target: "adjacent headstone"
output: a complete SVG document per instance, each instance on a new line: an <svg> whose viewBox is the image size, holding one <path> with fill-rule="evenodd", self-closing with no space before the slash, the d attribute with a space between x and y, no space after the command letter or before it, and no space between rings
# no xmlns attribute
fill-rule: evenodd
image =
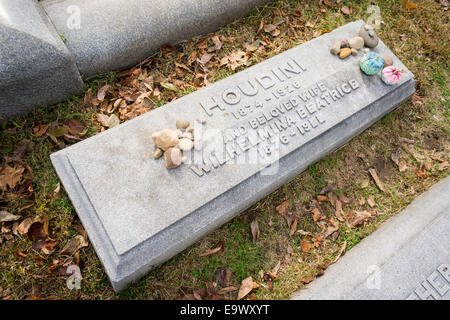
<svg viewBox="0 0 450 320"><path fill-rule="evenodd" d="M219 27L245 15L256 6L269 2L270 0L124 0L95 0L91 1L71 0L45 0L41 3L58 31L67 39L66 44L72 53L82 75L88 77L99 73L122 69L137 64L148 57L162 46L169 44L175 44L190 37L215 31Z"/></svg>
<svg viewBox="0 0 450 320"><path fill-rule="evenodd" d="M407 300L450 300L450 176L435 185L428 191L413 201L409 206L396 216L390 219L372 234L363 240L348 252L335 264L327 268L324 275L316 279L305 288L295 293L292 298L299 300L321 299L332 300Z"/></svg>
<svg viewBox="0 0 450 320"><path fill-rule="evenodd" d="M184 97L54 154L50 157L103 264L115 290L120 290L127 284L186 248L292 178L311 164L348 141L411 96L414 92L414 77L381 41L374 51L394 56L394 64L406 71L396 86L385 85L378 76L367 76L361 72L358 57L352 56L342 60L328 50L335 39L356 37L363 21L351 23ZM194 150L182 154L189 159L174 169L166 169L164 159L154 160L155 147L152 142L152 133L167 128L175 128L176 119L188 119L193 127ZM195 121L198 117L207 121Z"/></svg>
<svg viewBox="0 0 450 320"><path fill-rule="evenodd" d="M69 52L39 3L35 0L0 0L0 117L4 119L26 112L37 106L44 106L61 101L70 95L83 93L84 85L77 68Z"/></svg>

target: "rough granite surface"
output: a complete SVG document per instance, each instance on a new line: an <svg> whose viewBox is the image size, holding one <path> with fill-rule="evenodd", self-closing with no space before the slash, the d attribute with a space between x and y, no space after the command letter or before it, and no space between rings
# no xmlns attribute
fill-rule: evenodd
<svg viewBox="0 0 450 320"><path fill-rule="evenodd" d="M359 55L342 60L329 53L329 45L337 38L350 38L356 34L363 21L356 21L283 53L123 124L55 153L51 157L58 174L82 221L115 289L120 290L127 284L186 248L204 235L225 223L248 207L292 178L311 164L348 141L414 94L414 77L395 56L394 64L407 71L396 86L385 86L379 76L366 76L359 69ZM153 160L152 132L175 126L175 120L184 118L191 121L202 136L202 149L188 154L190 163L171 170L165 168L162 160ZM375 51L394 56L381 40ZM194 120L201 117L207 120L203 126Z"/></svg>
<svg viewBox="0 0 450 320"><path fill-rule="evenodd" d="M243 16L256 6L269 2L267 0L119 0L45 0L41 3L57 29L67 39L66 44L71 52L82 75L88 77L99 73L122 69L137 64L158 50L162 45L178 43L195 35L204 34L214 31L220 26L229 23L238 18ZM69 18L79 18L79 26L74 19L70 21L74 23L67 23Z"/></svg>
<svg viewBox="0 0 450 320"><path fill-rule="evenodd" d="M40 4L35 0L0 0L0 117L7 118L26 112L37 106L44 106L58 102L70 95L80 94L84 88L82 80L70 53L59 36Z"/></svg>

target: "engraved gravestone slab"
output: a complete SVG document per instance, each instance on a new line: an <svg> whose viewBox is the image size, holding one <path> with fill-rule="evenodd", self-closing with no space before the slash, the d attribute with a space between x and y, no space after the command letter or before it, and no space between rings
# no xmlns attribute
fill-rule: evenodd
<svg viewBox="0 0 450 320"><path fill-rule="evenodd" d="M394 57L395 65L406 71L398 85L386 86L378 76L367 77L359 69L359 56L341 60L328 52L330 44L336 38L351 38L357 34L362 20L347 25L316 39L301 45L135 119L53 154L52 161L116 290L187 247L208 232L213 230L303 170L310 164L346 142L414 93L414 77L401 62ZM187 155L189 162L175 169L167 170L162 160L155 161L152 157L154 149L150 133L169 127L175 127L175 119L189 119L196 129L197 148ZM393 55L381 41L375 51ZM206 119L205 125L195 121L199 117Z"/></svg>

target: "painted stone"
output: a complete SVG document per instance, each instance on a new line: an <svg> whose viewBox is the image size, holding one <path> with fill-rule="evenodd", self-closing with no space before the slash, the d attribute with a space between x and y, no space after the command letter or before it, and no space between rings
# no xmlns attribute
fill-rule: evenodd
<svg viewBox="0 0 450 320"><path fill-rule="evenodd" d="M378 73L382 70L384 65L384 61L382 57L378 53L372 52L368 52L370 53L365 54L360 61L360 67L363 72L368 75L374 75Z"/></svg>
<svg viewBox="0 0 450 320"><path fill-rule="evenodd" d="M397 83L400 79L402 76L402 72L398 68L391 66L390 66L383 69L381 74L381 78L384 83L389 85L393 85Z"/></svg>

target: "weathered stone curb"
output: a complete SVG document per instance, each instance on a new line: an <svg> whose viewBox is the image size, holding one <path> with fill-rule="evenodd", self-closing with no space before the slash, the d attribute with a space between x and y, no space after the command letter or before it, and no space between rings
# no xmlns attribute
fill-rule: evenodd
<svg viewBox="0 0 450 320"><path fill-rule="evenodd" d="M316 279L305 288L295 293L291 298L298 300L325 299L371 299L450 299L450 176L436 184L429 190L413 201L409 206L396 216L391 218L372 234L363 240L343 256L338 262L327 269L324 275Z"/></svg>
<svg viewBox="0 0 450 320"><path fill-rule="evenodd" d="M194 35L205 34L246 14L253 8L270 0L86 0L47 0L39 2L35 0L0 0L0 117L7 118L24 113L37 106L44 106L62 101L71 95L77 95L83 92L84 86L81 76L86 78L104 72L114 71L135 65L149 56L165 44L175 44Z"/></svg>

